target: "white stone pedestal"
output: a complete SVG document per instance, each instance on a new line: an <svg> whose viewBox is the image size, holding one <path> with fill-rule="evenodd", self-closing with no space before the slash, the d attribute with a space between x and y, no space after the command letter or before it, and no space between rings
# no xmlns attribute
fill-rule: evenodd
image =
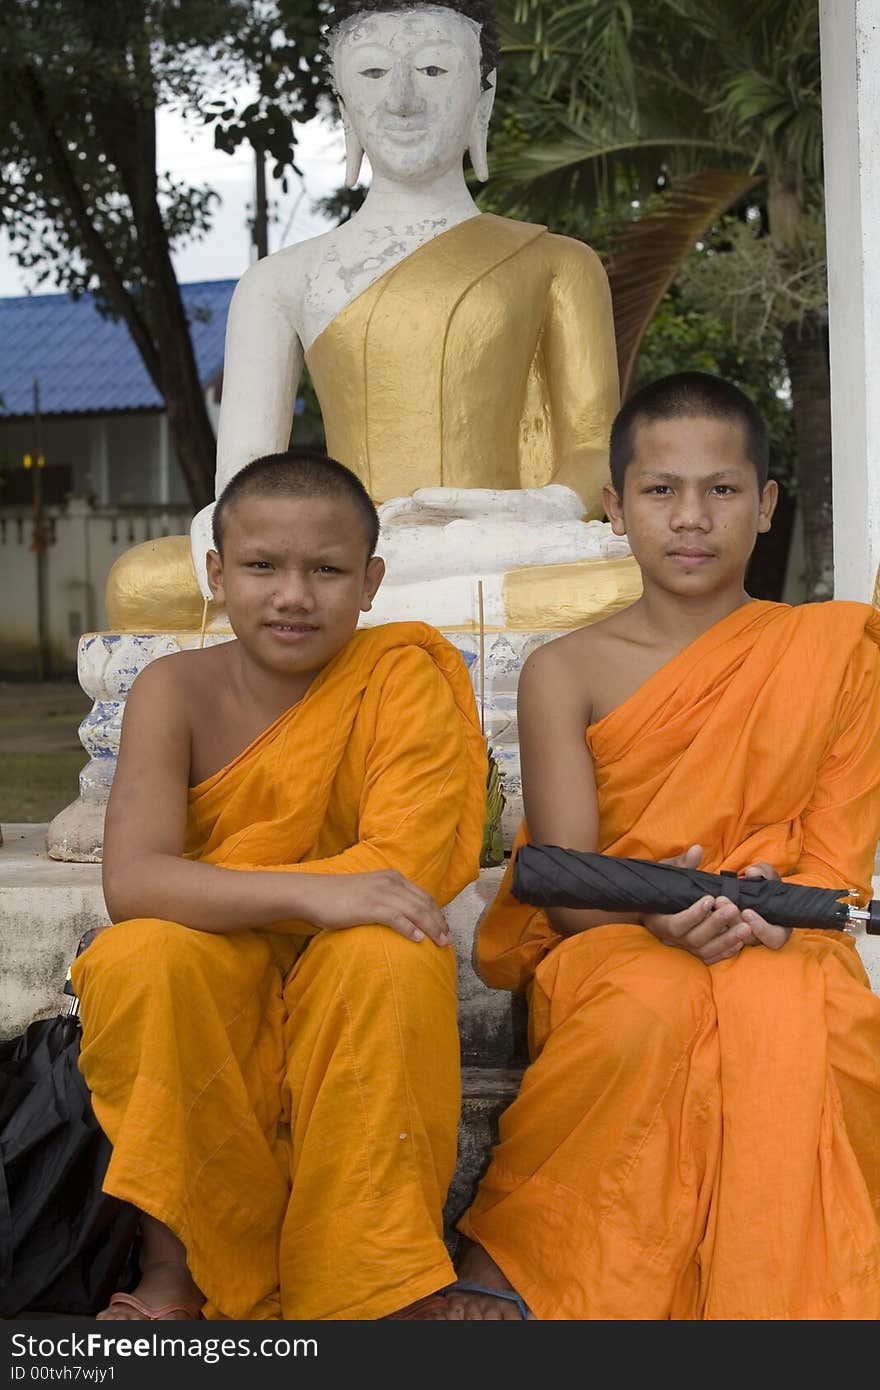
<svg viewBox="0 0 880 1390"><path fill-rule="evenodd" d="M83 690L95 703L79 727L79 738L90 759L79 775L80 796L51 821L46 834L50 858L67 862L100 864L102 859L104 818L109 794L115 772L125 700L138 673L154 659L174 652L230 640L233 633L202 635L198 632L169 634L87 633L78 643L78 679Z"/></svg>

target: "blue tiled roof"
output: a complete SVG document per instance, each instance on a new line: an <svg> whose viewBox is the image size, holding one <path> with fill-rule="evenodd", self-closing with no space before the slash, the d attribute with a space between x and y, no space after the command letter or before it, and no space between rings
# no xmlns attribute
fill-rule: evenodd
<svg viewBox="0 0 880 1390"><path fill-rule="evenodd" d="M163 403L146 370L124 322L102 317L89 294L75 300L66 294L43 294L0 299L0 419L33 413L33 377L39 377L42 414L125 411L161 408ZM181 285L201 381L206 387L221 371L227 311L236 280L215 280Z"/></svg>

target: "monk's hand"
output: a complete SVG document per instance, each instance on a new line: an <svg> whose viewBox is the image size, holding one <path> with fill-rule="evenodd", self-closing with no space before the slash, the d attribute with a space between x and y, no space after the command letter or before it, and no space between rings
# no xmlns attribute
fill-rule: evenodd
<svg viewBox="0 0 880 1390"><path fill-rule="evenodd" d="M643 918L644 925L666 944L689 951L708 965L735 955L742 949L743 937L751 933L739 922L739 930L734 930L736 914L727 903L721 911L715 911L719 904L709 896L680 913L667 915L655 914ZM699 868L703 857L702 845L694 844L678 854L659 861L670 866L693 869Z"/></svg>
<svg viewBox="0 0 880 1390"><path fill-rule="evenodd" d="M449 946L452 940L447 923L440 909L429 894L396 870L390 869L354 874L308 876L316 889L314 907L310 910L309 919L317 926L330 930L341 930L365 924L384 925L415 942L421 942L427 937L439 946Z"/></svg>
<svg viewBox="0 0 880 1390"><path fill-rule="evenodd" d="M665 944L694 954L707 966L736 956L752 933L751 925L744 922L737 907L728 900L706 896L677 914L645 914L641 919L643 925Z"/></svg>
<svg viewBox="0 0 880 1390"><path fill-rule="evenodd" d="M686 868L699 868L702 861L703 853L702 847L698 844L694 844L684 851L674 856L658 861L665 865Z"/></svg>
<svg viewBox="0 0 880 1390"><path fill-rule="evenodd" d="M778 950L787 943L792 929L775 924L768 923L764 918L752 909L746 909L742 914L742 921L749 929L751 936L744 944L749 945L764 945L774 950Z"/></svg>
<svg viewBox="0 0 880 1390"><path fill-rule="evenodd" d="M752 909L745 909L741 914L743 923L750 929L750 935L743 944L748 946L765 945L775 950L780 949L789 938L792 929L769 923L759 914ZM760 861L747 867L743 872L743 877L779 880L780 876L777 870L766 861Z"/></svg>
<svg viewBox="0 0 880 1390"><path fill-rule="evenodd" d="M688 951L709 965L738 954L751 931L741 920L739 912L727 901L720 907L714 898L707 896L677 914L644 914L641 919L643 925L665 944ZM703 850L699 844L694 844L683 852L660 861L664 864L685 868L698 868L702 860Z"/></svg>
<svg viewBox="0 0 880 1390"><path fill-rule="evenodd" d="M742 877L749 878L761 878L771 880L780 880L780 874L772 865L765 861L760 861L750 865L742 872Z"/></svg>

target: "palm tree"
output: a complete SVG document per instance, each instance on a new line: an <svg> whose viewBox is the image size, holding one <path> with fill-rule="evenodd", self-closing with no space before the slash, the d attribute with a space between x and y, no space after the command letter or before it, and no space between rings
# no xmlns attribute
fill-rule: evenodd
<svg viewBox="0 0 880 1390"><path fill-rule="evenodd" d="M761 207L761 233L771 244L780 284L764 289L782 331L798 446L798 486L804 527L808 598L829 597L832 573L830 396L823 258L814 257L815 228L823 203L820 56L817 0L576 0L562 5L546 0L500 0L497 6L504 56L499 93L500 135L493 148L491 195L497 207L574 231L625 200L645 208L645 215L624 222L607 263L614 301L623 391L629 390L635 359L651 315L697 241L747 195ZM793 295L785 289L809 276L820 283L807 295Z"/></svg>

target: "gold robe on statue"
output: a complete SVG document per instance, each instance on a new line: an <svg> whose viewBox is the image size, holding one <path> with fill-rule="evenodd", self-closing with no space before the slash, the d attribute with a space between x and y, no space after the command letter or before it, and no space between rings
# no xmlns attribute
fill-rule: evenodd
<svg viewBox="0 0 880 1390"><path fill-rule="evenodd" d="M345 306L311 344L304 357L322 409L327 452L354 471L377 503L427 487L516 489L562 482L578 491L588 517L602 519L602 487L608 480L609 431L619 404L618 370L611 299L606 273L597 255L582 242L515 219L481 214L450 228L411 253ZM199 630L204 605L193 571L188 536L142 543L117 559L107 581L106 603L110 628L130 631ZM634 600L641 589L636 562L626 559L524 567L507 574L505 602L511 628L568 627L597 619Z"/></svg>
<svg viewBox="0 0 880 1390"><path fill-rule="evenodd" d="M566 482L580 493L591 516L602 517L601 488L608 480L608 438L619 401L618 372L610 294L606 274L595 252L578 240L551 234L544 227L483 213L433 238L382 276L341 311L310 346L305 359L321 405L328 452L357 473L377 503L429 486L512 489L548 485L562 467Z"/></svg>
<svg viewBox="0 0 880 1390"><path fill-rule="evenodd" d="M83 1023L82 1067L99 1121L114 1146L104 1188L163 1222L182 1239L193 1276L207 1297L206 1317L368 1320L382 1317L454 1278L442 1235L442 1209L455 1164L461 1090L454 950L410 941L382 925L318 932L305 922L214 935L156 919L113 925L77 960L73 972ZM241 871L352 873L394 867L445 904L476 876L485 816L486 752L467 670L458 652L425 623L395 623L357 633L300 700L226 767L190 790L185 856Z"/></svg>
<svg viewBox="0 0 880 1390"><path fill-rule="evenodd" d="M510 896L512 867L480 927L478 957L483 975L497 987L529 990L531 1057L519 1096L500 1120L500 1144L461 1229L486 1248L540 1319L877 1320L880 1315L880 1010L852 938L838 931L796 929L780 951L756 946L711 967L633 924L608 924L563 939L543 914ZM795 607L755 601L713 626L586 732L595 767L600 814L599 849L608 854L661 860L699 842L708 871L739 870L766 860L788 881L870 892L880 814L880 615L861 603L828 602Z"/></svg>

